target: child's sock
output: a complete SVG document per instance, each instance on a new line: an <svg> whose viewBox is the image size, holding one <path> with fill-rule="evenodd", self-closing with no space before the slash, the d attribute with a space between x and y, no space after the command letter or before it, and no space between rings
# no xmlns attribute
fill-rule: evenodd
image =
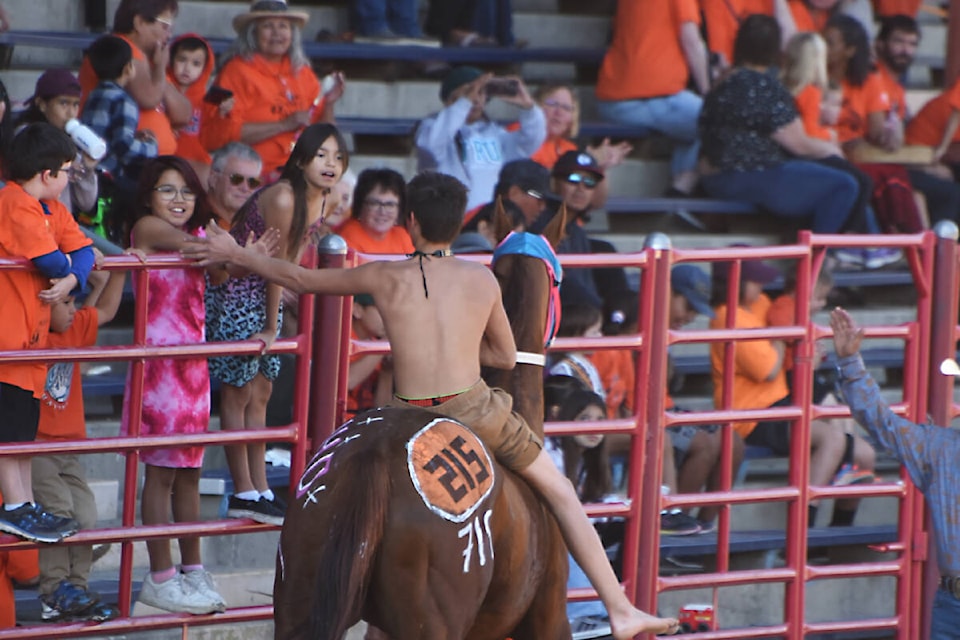
<svg viewBox="0 0 960 640"><path fill-rule="evenodd" d="M259 493L259 496L266 499L268 501L272 502L274 499L274 493L271 489L267 489L267 490Z"/></svg>
<svg viewBox="0 0 960 640"><path fill-rule="evenodd" d="M175 577L176 573L175 567L170 567L169 569L161 571L155 572L151 572L151 577L154 583L158 584L166 582Z"/></svg>
<svg viewBox="0 0 960 640"><path fill-rule="evenodd" d="M238 499L250 501L257 501L260 496L259 492L255 490L249 490L251 491L246 491L235 494Z"/></svg>
<svg viewBox="0 0 960 640"><path fill-rule="evenodd" d="M24 502L18 503L7 503L3 506L5 511L13 511L28 503Z"/></svg>
<svg viewBox="0 0 960 640"><path fill-rule="evenodd" d="M198 571L203 571L203 564L197 564L195 565L182 565L180 570L184 573L188 573Z"/></svg>

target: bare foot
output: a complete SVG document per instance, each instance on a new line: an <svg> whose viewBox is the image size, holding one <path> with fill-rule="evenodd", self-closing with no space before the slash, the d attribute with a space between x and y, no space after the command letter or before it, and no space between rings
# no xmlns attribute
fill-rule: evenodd
<svg viewBox="0 0 960 640"><path fill-rule="evenodd" d="M652 633L658 635L678 633L680 623L674 618L659 618L634 608L631 612L622 617L611 615L612 636L617 640L630 640L640 633Z"/></svg>

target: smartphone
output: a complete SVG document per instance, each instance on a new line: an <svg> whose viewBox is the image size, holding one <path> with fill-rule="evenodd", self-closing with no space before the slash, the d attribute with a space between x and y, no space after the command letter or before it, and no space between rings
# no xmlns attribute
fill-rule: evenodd
<svg viewBox="0 0 960 640"><path fill-rule="evenodd" d="M204 102L216 105L220 104L233 96L233 92L220 86L212 85L204 96Z"/></svg>
<svg viewBox="0 0 960 640"><path fill-rule="evenodd" d="M486 85L486 91L488 96L495 96L512 97L518 95L519 91L519 82L517 79L496 77L488 81Z"/></svg>

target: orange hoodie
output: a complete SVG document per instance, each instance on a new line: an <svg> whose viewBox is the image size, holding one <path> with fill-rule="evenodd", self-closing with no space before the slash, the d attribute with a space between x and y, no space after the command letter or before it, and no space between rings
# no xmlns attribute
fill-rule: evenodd
<svg viewBox="0 0 960 640"><path fill-rule="evenodd" d="M188 99L192 106L192 115L189 124L177 130L177 142L176 155L208 165L211 161L210 155L200 142L200 133L205 107L204 99L215 64L215 54L207 41L200 35L193 33L188 33L177 37L171 43L171 57L167 70L167 79L170 84L179 89ZM198 79L184 89L179 84L174 75L173 67L176 48L185 38L196 38L202 42L206 51L206 61L202 72Z"/></svg>

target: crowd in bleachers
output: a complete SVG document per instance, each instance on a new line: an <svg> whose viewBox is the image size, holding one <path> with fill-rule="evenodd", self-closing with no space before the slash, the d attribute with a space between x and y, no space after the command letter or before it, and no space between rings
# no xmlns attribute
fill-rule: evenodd
<svg viewBox="0 0 960 640"><path fill-rule="evenodd" d="M120 0L110 31L87 48L78 76L65 69L46 70L21 110L0 87L0 150L6 186L0 193L0 256L30 258L44 276L0 270L0 287L33 290L21 327L4 335L0 350L86 344L116 311L122 278L110 278L77 312L74 308L95 259L126 250L141 255L180 250L212 219L236 238L295 263L326 234L338 232L356 252L410 255L405 175L383 167L351 174L347 142L335 126L337 103L350 86L340 71L318 78L302 48L302 31L310 15L282 0L256 0L232 21L237 39L219 61L202 34L179 33L177 0ZM596 85L597 109L603 119L667 137L674 147L668 196L701 196L742 201L817 233L916 232L941 220L960 221L960 81L915 114L908 112L903 83L921 37L918 0L620 0ZM455 176L469 191L459 252L492 252L494 216L502 206L516 230L541 231L562 210L568 217L560 254L612 253L616 248L586 231L584 225L608 198L607 174L633 152L632 140L579 142L580 110L576 87L553 83L532 91L523 78L460 65L449 69L438 86L440 108L420 122L414 138L418 169ZM267 348L296 325L296 297L258 276L212 267L151 272L148 294L183 304L149 306L147 336L151 344L260 339ZM257 358L151 361L146 368L142 434L207 430L210 376L221 382L220 427L230 430L261 428L282 364L275 354ZM357 41L426 45L424 32L450 46L514 46L510 0L432 1L422 27L416 0L354 0L352 10ZM547 419L579 420L631 415L633 366L629 352L560 353L551 359ZM738 308L728 314L726 289L710 298L711 278L690 265L674 268L670 325L677 330L702 313L717 327L762 327L793 322L790 294L772 304L761 291L776 276L766 264L744 262ZM30 481L30 459L0 457L0 530L51 543L89 524L89 510L44 497L59 491ZM53 368L38 377L1 365L0 401L23 416L23 429L0 435L2 442L83 436L83 414L77 367L57 375L73 375L74 394L52 399ZM562 335L589 337L629 330L636 297L622 269L578 268L565 272ZM226 607L202 563L196 539L180 541L182 566L174 566L168 541L149 542L151 567L140 600L171 611L209 613ZM194 520L202 448L144 453L143 523ZM783 341L758 341L738 353L734 408L762 408L790 403L789 354ZM665 444L664 487L687 494L719 486L719 433L716 427L678 427ZM810 478L815 484L872 482L873 450L848 427L813 422ZM48 619L114 616L85 592L89 558L40 553L41 596ZM227 515L281 525L286 504L266 483L263 444L225 447L235 490ZM619 444L593 436L547 443L585 501L600 500L613 489L607 456ZM391 394L391 357L365 354L351 361L349 413L382 404ZM742 460L744 442L789 455L789 425L739 423L734 438L734 468ZM692 535L715 529L716 508L702 508L695 518L680 509L661 514L661 532ZM384 339L383 321L369 296L353 299L354 338ZM879 249L836 250L836 260L867 269L899 261L899 251ZM52 434L42 427L54 400L73 409ZM491 99L513 106L516 121L505 125L486 114ZM84 495L82 472L68 459L55 471ZM851 525L856 503L839 500L831 524ZM712 354L715 391L722 389L720 344ZM85 327L74 343L56 341L72 324ZM42 234L46 243L29 247L25 233ZM730 284L719 263L712 286ZM0 28L9 28L11 18L0 8ZM52 321L61 306L70 321Z"/></svg>

